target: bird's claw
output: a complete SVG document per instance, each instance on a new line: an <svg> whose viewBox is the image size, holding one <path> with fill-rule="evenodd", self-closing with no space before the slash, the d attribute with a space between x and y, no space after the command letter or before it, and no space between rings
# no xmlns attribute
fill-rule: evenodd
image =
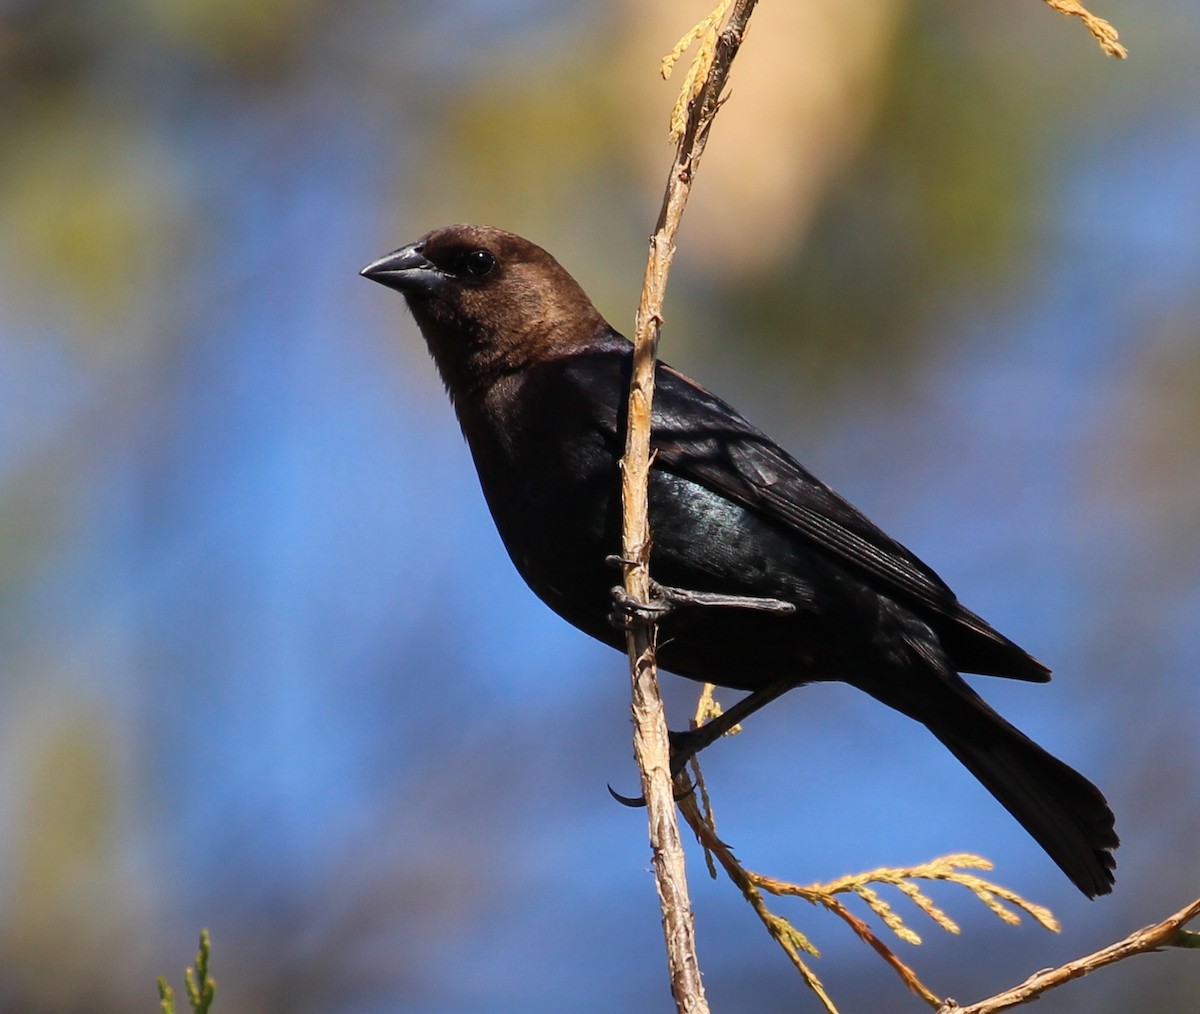
<svg viewBox="0 0 1200 1014"><path fill-rule="evenodd" d="M644 795L633 797L623 795L614 790L611 785L607 785L608 792L616 801L624 806L632 808L642 808L646 806L646 800ZM676 803L682 802L695 791L695 784L690 781L684 788L676 790L673 794L673 798Z"/></svg>
<svg viewBox="0 0 1200 1014"><path fill-rule="evenodd" d="M618 628L626 630L639 623L656 623L672 611L673 603L658 594L660 586L650 578L649 586L651 595L655 597L649 602L642 600L631 594L621 585L614 586L609 590L615 607L608 615L609 623ZM615 569L636 565L638 561L616 554L605 556L605 564Z"/></svg>
<svg viewBox="0 0 1200 1014"><path fill-rule="evenodd" d="M670 750L670 764L669 769L672 782L676 789L674 796L675 802L683 802L695 789L695 783L689 779L686 785L679 787L678 782L688 763L695 755L702 744L698 744L693 732L677 732L668 730L668 735ZM607 789L614 799L623 805L631 807L644 807L646 803L644 796L630 797L619 794L608 784Z"/></svg>
<svg viewBox="0 0 1200 1014"><path fill-rule="evenodd" d="M648 602L639 599L628 592L623 586L618 585L611 588L611 594L615 607L609 614L609 622L620 629L628 629L632 624L641 623L659 622L674 610L675 606L669 599L656 597ZM658 589L655 583L651 583L652 596Z"/></svg>
<svg viewBox="0 0 1200 1014"><path fill-rule="evenodd" d="M620 794L608 783L606 787L612 798L622 805L631 808L640 808L646 805L645 795L633 797Z"/></svg>

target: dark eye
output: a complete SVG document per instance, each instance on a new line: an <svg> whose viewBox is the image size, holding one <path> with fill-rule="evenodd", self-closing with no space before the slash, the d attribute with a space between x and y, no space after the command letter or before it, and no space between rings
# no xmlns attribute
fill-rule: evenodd
<svg viewBox="0 0 1200 1014"><path fill-rule="evenodd" d="M479 249L468 253L463 259L463 270L469 277L477 279L485 277L494 269L496 262L494 256L487 250Z"/></svg>

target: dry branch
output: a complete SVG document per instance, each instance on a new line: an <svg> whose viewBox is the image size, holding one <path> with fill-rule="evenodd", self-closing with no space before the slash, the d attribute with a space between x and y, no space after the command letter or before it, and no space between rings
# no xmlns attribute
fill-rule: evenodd
<svg viewBox="0 0 1200 1014"><path fill-rule="evenodd" d="M1056 968L1038 972L1017 986L980 1002L964 1007L949 999L936 1014L992 1014L1036 1000L1047 991L1102 967L1135 955L1152 952L1167 946L1194 947L1193 936L1181 928L1200 914L1200 898L1161 922L1140 929L1122 940L1093 953Z"/></svg>
<svg viewBox="0 0 1200 1014"><path fill-rule="evenodd" d="M656 229L651 240L636 324L625 452L622 462L623 547L625 590L638 602L649 598L649 557L651 537L647 519L651 413L655 365L667 276L675 250L675 237L726 81L757 0L739 0L716 42L711 63L690 103L685 128L677 144ZM662 913L672 991L679 1011L704 1012L708 1011L699 969L682 845L679 834L669 768L669 746L665 715L657 685L653 623L637 622L631 624L626 640L631 669L634 746L647 807L653 862Z"/></svg>
<svg viewBox="0 0 1200 1014"><path fill-rule="evenodd" d="M1118 59L1125 59L1128 55L1128 51L1118 40L1118 33L1110 23L1087 10L1078 0L1044 0L1051 8L1065 15L1080 18L1098 43L1105 54Z"/></svg>

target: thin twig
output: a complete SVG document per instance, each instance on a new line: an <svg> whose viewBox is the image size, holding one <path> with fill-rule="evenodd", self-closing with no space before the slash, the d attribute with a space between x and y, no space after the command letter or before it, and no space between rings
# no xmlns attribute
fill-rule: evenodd
<svg viewBox="0 0 1200 1014"><path fill-rule="evenodd" d="M1085 8L1078 0L1044 0L1050 7L1065 15L1080 18L1106 55L1119 59L1125 59L1128 55L1128 51L1118 40L1118 34L1115 28L1103 18L1098 17Z"/></svg>
<svg viewBox="0 0 1200 1014"><path fill-rule="evenodd" d="M1200 898L1166 919L1134 932L1124 939L1091 954L1074 960L1062 966L1036 973L1018 986L966 1007L959 1006L955 1001L949 1000L939 1009L938 1014L992 1014L1036 1000L1047 991L1107 965L1138 954L1147 953L1168 946L1192 946L1192 936L1181 928L1200 914Z"/></svg>
<svg viewBox="0 0 1200 1014"><path fill-rule="evenodd" d="M728 845L717 836L710 822L701 812L694 794L684 798L680 805L682 813L706 852L717 859L729 878L742 893L769 932L786 953L810 990L817 996L828 1014L838 1014L838 1010L819 979L802 957L802 953L815 957L819 956L817 949L788 922L770 911L752 874L741 865Z"/></svg>
<svg viewBox="0 0 1200 1014"><path fill-rule="evenodd" d="M722 32L704 84L691 101L686 127L676 149L655 233L651 238L643 287L637 314L625 452L622 464L623 544L625 590L638 601L648 600L651 533L647 521L651 415L655 365L666 282L675 249L675 236L727 77L757 0L739 0ZM651 847L666 940L671 987L679 1011L708 1012L699 969L685 867L669 771L669 746L665 716L657 685L654 625L633 622L626 638L631 670L635 754L641 771L643 795L646 799Z"/></svg>

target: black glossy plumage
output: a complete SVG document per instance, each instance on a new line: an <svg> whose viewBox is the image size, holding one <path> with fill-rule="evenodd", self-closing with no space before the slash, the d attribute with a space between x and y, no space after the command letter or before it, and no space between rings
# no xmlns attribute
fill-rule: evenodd
<svg viewBox="0 0 1200 1014"><path fill-rule="evenodd" d="M930 568L889 537L721 400L667 366L659 364L651 441L657 453L650 485L651 572L659 582L689 590L785 600L798 608L787 617L742 609L681 608L660 624L661 668L690 678L753 692L776 682L845 681L926 725L1025 827L1087 896L1110 892L1116 838L1111 811L1098 789L999 717L957 674L966 671L1044 683L1050 671L963 606ZM603 320L574 280L546 252L518 237L482 226L456 226L434 232L370 265L362 274L403 291L449 390L498 530L514 563L532 590L567 621L621 650L625 637L608 622L615 574L603 560L620 549L618 461L621 451L632 347Z"/></svg>

